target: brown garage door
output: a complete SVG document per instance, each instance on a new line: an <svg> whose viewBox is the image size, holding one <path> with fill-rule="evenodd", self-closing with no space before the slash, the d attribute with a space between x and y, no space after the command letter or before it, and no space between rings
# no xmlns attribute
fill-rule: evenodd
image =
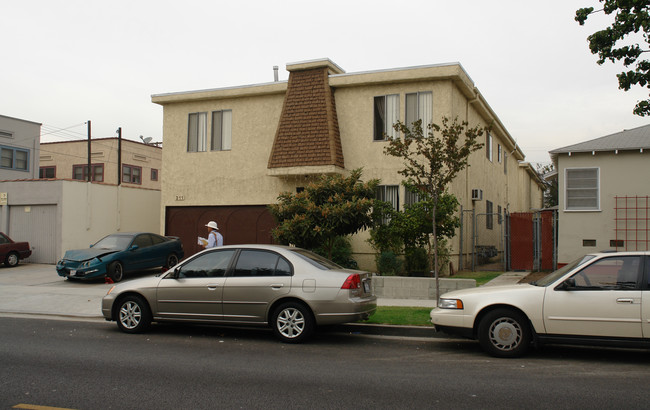
<svg viewBox="0 0 650 410"><path fill-rule="evenodd" d="M165 217L165 235L177 236L181 238L184 248L186 257L204 249L197 244L197 236L207 238L208 232L205 226L209 221L216 221L219 227L219 231L224 237L224 245L256 243L261 244L269 244L273 243L271 231L277 224L265 205L257 206L223 206L201 207L167 207Z"/></svg>

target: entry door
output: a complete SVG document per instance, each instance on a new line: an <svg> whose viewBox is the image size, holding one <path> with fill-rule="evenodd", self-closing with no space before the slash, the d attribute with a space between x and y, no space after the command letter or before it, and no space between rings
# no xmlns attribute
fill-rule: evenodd
<svg viewBox="0 0 650 410"><path fill-rule="evenodd" d="M243 323L267 323L267 313L269 305L283 295L287 294L291 290L292 268L288 261L278 254L274 252L259 250L245 249L241 251L231 276L226 279L223 296L223 308L224 320Z"/></svg>
<svg viewBox="0 0 650 410"><path fill-rule="evenodd" d="M204 253L182 264L176 269L176 277L170 274L159 282L157 293L157 317L172 319L203 321L220 321L223 316L222 299L226 273L231 263L235 250L216 250Z"/></svg>
<svg viewBox="0 0 650 410"><path fill-rule="evenodd" d="M640 280L642 273L642 256L614 256L601 259L587 266L572 276L576 285L564 290L548 289L545 295L544 310L544 321L547 334L637 338L642 337L641 309L642 295Z"/></svg>

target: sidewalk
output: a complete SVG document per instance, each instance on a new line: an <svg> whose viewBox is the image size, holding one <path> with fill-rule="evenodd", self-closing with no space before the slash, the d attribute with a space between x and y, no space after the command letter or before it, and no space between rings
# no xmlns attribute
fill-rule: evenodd
<svg viewBox="0 0 650 410"><path fill-rule="evenodd" d="M57 275L54 265L22 263L12 268L0 267L0 313L26 314L33 315L50 315L66 317L74 317L103 319L101 312L101 300L112 285L99 282L85 282L69 281ZM379 298L377 302L379 306L436 307L436 300L397 299ZM515 284L528 273L526 272L506 272L483 286L489 286Z"/></svg>

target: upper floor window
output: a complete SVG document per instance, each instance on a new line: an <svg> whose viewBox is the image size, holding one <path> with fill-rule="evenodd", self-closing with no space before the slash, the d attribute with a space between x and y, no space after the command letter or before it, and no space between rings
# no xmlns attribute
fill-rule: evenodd
<svg viewBox="0 0 650 410"><path fill-rule="evenodd" d="M599 210L599 168L571 168L565 170L565 191L566 195L565 210Z"/></svg>
<svg viewBox="0 0 650 410"><path fill-rule="evenodd" d="M45 166L39 168L39 178L44 179L52 178L56 178L56 167L54 166Z"/></svg>
<svg viewBox="0 0 650 410"><path fill-rule="evenodd" d="M207 150L207 136L208 132L207 123L207 112L201 112L197 113L189 113L188 129L187 152L203 152Z"/></svg>
<svg viewBox="0 0 650 410"><path fill-rule="evenodd" d="M88 164L84 165L73 165L73 173L72 178L76 180L88 180ZM91 180L95 182L103 182L103 178L104 168L103 164L91 164L92 172Z"/></svg>
<svg viewBox="0 0 650 410"><path fill-rule="evenodd" d="M232 110L223 110L221 111L216 111L212 112L212 125L211 146L211 150L215 151L224 150L231 150L232 116Z"/></svg>
<svg viewBox="0 0 650 410"><path fill-rule="evenodd" d="M151 170L151 181L158 181L158 170L153 168Z"/></svg>
<svg viewBox="0 0 650 410"><path fill-rule="evenodd" d="M502 163L502 159L503 153L502 146L499 144L497 144L497 159L498 163Z"/></svg>
<svg viewBox="0 0 650 410"><path fill-rule="evenodd" d="M399 119L399 95L395 94L393 95L389 95L374 97L374 129L373 140L377 141L381 141L385 139L385 135L392 138L397 138L398 132L392 127Z"/></svg>
<svg viewBox="0 0 650 410"><path fill-rule="evenodd" d="M27 150L19 149L11 147L0 147L0 168L4 168L24 171L28 171L29 167L29 151Z"/></svg>
<svg viewBox="0 0 650 410"><path fill-rule="evenodd" d="M137 184L141 184L142 167L127 165L122 165L122 182L126 183Z"/></svg>
<svg viewBox="0 0 650 410"><path fill-rule="evenodd" d="M487 132L486 133L486 139L485 144L486 152L486 156L489 161L493 162L493 147L492 145L493 141L491 133Z"/></svg>
<svg viewBox="0 0 650 410"><path fill-rule="evenodd" d="M407 126L411 127L414 122L421 120L421 124L425 138L427 135L427 127L432 121L433 110L432 105L432 92L418 92L416 93L407 93L406 96L405 121Z"/></svg>
<svg viewBox="0 0 650 410"><path fill-rule="evenodd" d="M504 170L504 174L507 174L507 155L504 151L503 158Z"/></svg>

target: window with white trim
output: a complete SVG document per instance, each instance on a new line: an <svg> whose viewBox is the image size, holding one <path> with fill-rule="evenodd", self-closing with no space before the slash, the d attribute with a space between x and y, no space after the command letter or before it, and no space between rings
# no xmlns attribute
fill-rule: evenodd
<svg viewBox="0 0 650 410"><path fill-rule="evenodd" d="M486 139L485 144L486 152L486 156L489 161L493 162L493 148L492 144L493 142L492 135L488 132L486 132Z"/></svg>
<svg viewBox="0 0 650 410"><path fill-rule="evenodd" d="M386 139L385 135L392 138L398 138L398 132L392 127L399 119L399 96L398 94L374 97L374 122L373 141L382 141Z"/></svg>
<svg viewBox="0 0 650 410"><path fill-rule="evenodd" d="M567 168L565 171L565 210L599 210L599 168Z"/></svg>
<svg viewBox="0 0 650 410"><path fill-rule="evenodd" d="M196 113L190 113L188 121L188 129L187 152L203 152L207 150L207 137L208 133L207 116L207 112L200 112Z"/></svg>
<svg viewBox="0 0 650 410"><path fill-rule="evenodd" d="M211 150L216 151L231 150L232 118L232 110L212 111L212 121L211 144Z"/></svg>
<svg viewBox="0 0 650 410"><path fill-rule="evenodd" d="M421 124L425 138L427 135L427 127L432 121L433 110L432 105L432 92L427 92L407 93L405 97L405 120L407 127L411 127L414 122L421 120Z"/></svg>
<svg viewBox="0 0 650 410"><path fill-rule="evenodd" d="M380 185L376 187L376 199L386 202L390 203L395 211L399 211L399 185ZM389 219L385 219L381 222L388 223Z"/></svg>

